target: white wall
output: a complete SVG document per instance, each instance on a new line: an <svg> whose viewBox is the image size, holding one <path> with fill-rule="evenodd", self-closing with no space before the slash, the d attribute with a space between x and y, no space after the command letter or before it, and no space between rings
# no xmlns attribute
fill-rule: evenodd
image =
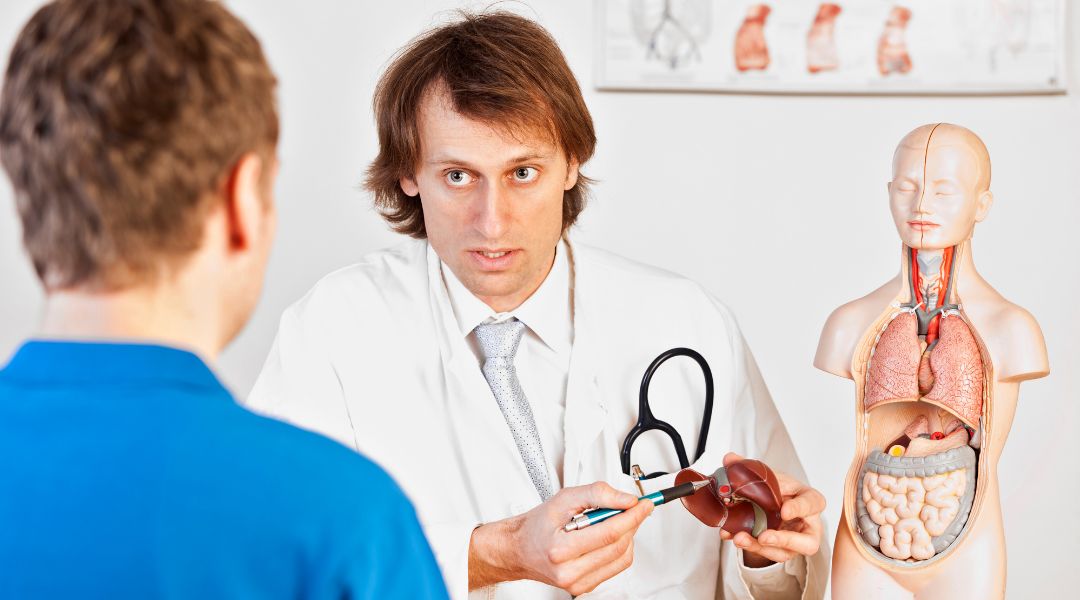
<svg viewBox="0 0 1080 600"><path fill-rule="evenodd" d="M897 271L897 239L887 210L885 189L893 146L915 125L942 120L967 125L983 137L992 153L997 203L977 232L974 255L982 272L1004 295L1033 312L1043 326L1054 372L1049 378L1024 384L1015 424L999 467L1009 553L1009 588L1011 597L1058 597L1063 583L1074 581L1072 554L1080 548L1080 524L1074 506L1080 492L1073 450L1077 445L1080 351L1080 268L1077 264L1080 208L1080 79L1073 68L1071 95L1047 97L936 98L798 97L596 92L593 88L593 3L537 0L530 5L509 4L534 16L557 37L582 84L599 133L599 150L585 172L601 181L579 227L578 239L694 277L735 309L812 480L828 496L831 527L838 523L842 479L853 453L853 383L813 370L811 362L821 324L833 308L874 288ZM384 226L359 188L362 170L377 148L369 103L376 77L395 49L458 4L432 1L364 2L334 1L275 3L247 0L229 2L260 36L281 82L283 168L277 190L282 221L264 298L250 326L221 360L220 372L240 396L250 388L274 335L278 314L324 274L397 239ZM0 197L0 356L7 356L34 329L42 296L21 251L9 184L3 180ZM0 6L0 43L4 60L17 31L38 2L6 0ZM1070 16L1070 39L1080 32L1080 10Z"/></svg>

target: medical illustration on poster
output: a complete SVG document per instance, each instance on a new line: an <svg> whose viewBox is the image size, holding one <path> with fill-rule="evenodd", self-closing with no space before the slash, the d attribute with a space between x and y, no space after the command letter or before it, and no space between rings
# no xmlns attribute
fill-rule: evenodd
<svg viewBox="0 0 1080 600"><path fill-rule="evenodd" d="M908 94L1058 93L1064 91L1064 0L843 0L835 2L813 2L805 0L597 0L597 87L601 89L638 89L749 92Z"/></svg>

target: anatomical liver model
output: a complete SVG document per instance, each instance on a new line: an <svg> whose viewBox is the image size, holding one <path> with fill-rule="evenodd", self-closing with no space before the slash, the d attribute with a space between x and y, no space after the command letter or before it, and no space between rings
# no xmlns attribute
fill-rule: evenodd
<svg viewBox="0 0 1080 600"><path fill-rule="evenodd" d="M707 526L720 528L733 535L743 530L756 537L766 529L779 529L781 523L780 510L783 502L778 479L773 471L762 462L751 459L742 459L727 466L718 468L712 475L706 476L692 469L684 469L676 475L675 485L708 480L711 484L688 497L681 498L684 507Z"/></svg>
<svg viewBox="0 0 1080 600"><path fill-rule="evenodd" d="M748 7L746 16L736 35L735 48L736 67L741 72L752 70L766 70L771 62L764 32L764 26L767 18L771 11L770 6L763 4L755 4Z"/></svg>
<svg viewBox="0 0 1080 600"><path fill-rule="evenodd" d="M835 69L839 66L838 52L834 34L835 30L835 21L843 10L838 4L830 3L821 3L807 37L807 68L812 74Z"/></svg>
<svg viewBox="0 0 1080 600"><path fill-rule="evenodd" d="M1006 558L997 473L999 457L1015 414L1020 381L1046 376L1049 370L1042 332L1030 313L1001 297L975 269L971 240L976 224L984 219L992 204L989 155L982 141L971 131L952 124L920 126L902 139L893 156L893 179L888 186L892 216L902 242L899 275L875 291L834 310L823 329L814 363L817 368L856 381L856 455L845 480L844 502L834 550L832 587L834 598L999 598L1004 596Z"/></svg>
<svg viewBox="0 0 1080 600"><path fill-rule="evenodd" d="M909 9L899 6L894 6L891 11L879 40L877 55L877 65L881 75L888 75L892 73L908 73L912 67L912 62L908 52L905 37L906 28L912 14Z"/></svg>

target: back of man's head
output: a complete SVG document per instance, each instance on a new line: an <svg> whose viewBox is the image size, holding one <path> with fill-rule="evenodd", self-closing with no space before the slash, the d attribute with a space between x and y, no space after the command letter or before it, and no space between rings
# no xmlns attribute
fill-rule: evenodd
<svg viewBox="0 0 1080 600"><path fill-rule="evenodd" d="M27 251L47 292L75 289L111 291L154 281L178 266L200 246L206 218L218 201L236 162L250 152L272 158L279 133L274 94L276 82L258 42L245 25L216 1L202 0L54 0L39 10L21 31L12 51L0 98L0 159L12 182Z"/></svg>

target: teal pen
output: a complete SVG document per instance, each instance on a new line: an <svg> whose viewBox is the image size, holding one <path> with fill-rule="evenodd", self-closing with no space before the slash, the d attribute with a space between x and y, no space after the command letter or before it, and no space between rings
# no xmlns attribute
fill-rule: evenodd
<svg viewBox="0 0 1080 600"><path fill-rule="evenodd" d="M650 500L654 505L658 506L679 498L692 495L700 489L709 485L712 481L706 480L685 483L640 497L639 500ZM564 527L564 531L568 532L584 528L603 521L625 511L621 509L597 508L585 511L576 515Z"/></svg>

